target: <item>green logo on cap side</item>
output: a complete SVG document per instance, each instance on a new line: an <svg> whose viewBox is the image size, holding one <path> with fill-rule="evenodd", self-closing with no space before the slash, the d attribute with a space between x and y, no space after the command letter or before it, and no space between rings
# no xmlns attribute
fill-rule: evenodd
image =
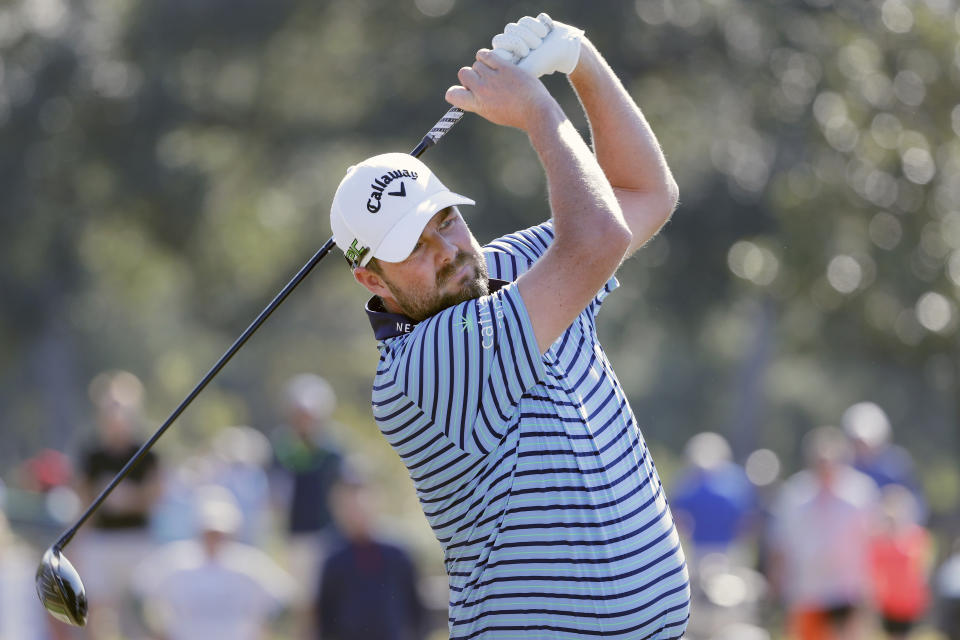
<svg viewBox="0 0 960 640"><path fill-rule="evenodd" d="M353 268L359 266L360 262L369 250L369 247L358 247L358 239L354 239L350 246L345 252L345 256L347 260Z"/></svg>

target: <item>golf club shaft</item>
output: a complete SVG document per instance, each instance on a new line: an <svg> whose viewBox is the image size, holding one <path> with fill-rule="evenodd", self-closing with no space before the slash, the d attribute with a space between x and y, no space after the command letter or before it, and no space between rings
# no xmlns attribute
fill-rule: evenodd
<svg viewBox="0 0 960 640"><path fill-rule="evenodd" d="M138 450L84 512L75 524L66 531L52 547L60 551L70 542L80 528L116 487L153 446L172 424L264 322L336 244L332 236L297 273L226 351L190 393L170 415L155 433ZM418 157L435 144L462 118L464 113L461 109L455 107L450 109L424 137L409 155Z"/></svg>

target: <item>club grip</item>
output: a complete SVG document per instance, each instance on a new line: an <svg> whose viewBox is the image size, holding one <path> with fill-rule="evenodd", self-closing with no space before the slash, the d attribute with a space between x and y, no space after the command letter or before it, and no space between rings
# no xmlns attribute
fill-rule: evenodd
<svg viewBox="0 0 960 640"><path fill-rule="evenodd" d="M452 107L446 113L423 138L410 154L415 157L419 157L429 148L437 143L464 115L464 111L457 107Z"/></svg>

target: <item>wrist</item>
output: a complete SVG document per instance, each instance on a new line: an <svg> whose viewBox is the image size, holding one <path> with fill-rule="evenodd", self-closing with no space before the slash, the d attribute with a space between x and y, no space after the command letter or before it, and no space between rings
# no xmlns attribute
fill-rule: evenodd
<svg viewBox="0 0 960 640"><path fill-rule="evenodd" d="M532 141L545 135L555 135L558 128L563 122L567 121L567 117L557 101L548 92L534 107L529 110L526 121L521 128L530 137Z"/></svg>
<svg viewBox="0 0 960 640"><path fill-rule="evenodd" d="M600 54L586 36L583 36L580 43L579 57L576 66L568 75L569 80L574 83L587 81L590 78L595 77L597 70L602 67L601 58Z"/></svg>

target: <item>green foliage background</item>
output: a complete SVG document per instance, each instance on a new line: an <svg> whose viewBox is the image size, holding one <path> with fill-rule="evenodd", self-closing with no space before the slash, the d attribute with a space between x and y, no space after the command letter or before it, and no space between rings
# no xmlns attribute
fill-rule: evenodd
<svg viewBox="0 0 960 640"><path fill-rule="evenodd" d="M843 409L857 400L873 399L891 413L896 439L919 457L937 517L952 522L958 491L960 225L960 17L955 0L640 0L633 2L467 2L463 0L273 0L13 0L0 9L0 474L9 480L19 462L45 446L73 452L91 433L86 384L103 368L129 368L146 382L150 415L158 425L285 282L329 235L328 202L347 165L372 153L410 150L446 108L442 92L504 22L541 11L585 28L641 105L658 135L681 188L681 205L665 231L620 271L621 289L603 308L601 333L664 475L669 476L686 438L705 428L726 434L740 457L759 446L773 448L793 470L800 436L814 425L837 422ZM366 297L337 256L321 265L171 430L161 447L174 458L230 423L273 428L281 384L293 373L312 370L328 378L338 393L345 440L378 468L396 493L390 505L424 530L403 470L377 435L369 415L369 385L378 357L361 307ZM426 157L446 183L478 200L468 219L481 243L548 216L542 172L523 135L469 116ZM562 77L545 79L586 131L576 103Z"/></svg>

